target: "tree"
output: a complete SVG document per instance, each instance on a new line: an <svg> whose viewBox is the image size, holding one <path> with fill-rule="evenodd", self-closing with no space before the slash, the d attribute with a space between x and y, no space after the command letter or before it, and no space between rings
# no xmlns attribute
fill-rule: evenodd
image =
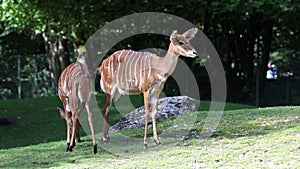
<svg viewBox="0 0 300 169"><path fill-rule="evenodd" d="M267 0L263 1L259 0L245 1L233 0L229 1L209 0L211 1L199 0L183 2L179 0L167 1L163 0L147 1L135 1L131 0L119 1L112 1L106 0L102 1L90 0L85 1L63 0L46 1L36 0L3 0L1 7L0 34L1 54L10 55L16 55L24 52L25 46L21 42L19 47L14 46L11 39L18 41L17 34L22 37L36 41L39 47L31 48L27 53L48 53L49 67L53 87L55 87L59 75L63 68L69 64L74 55L75 50L79 45L83 45L86 41L95 31L108 22L123 16L137 12L164 12L176 15L190 21L202 29L212 42L219 54L223 63L228 81L228 94L229 100L236 100L253 103L255 85L257 73L260 80L260 92L264 91L264 73L271 54L274 58L276 52L286 56L278 60L282 66L287 66L295 71L299 69L295 62L298 58L299 52L299 24L300 3L295 0ZM122 42L120 46L127 47L129 42L132 46L142 48L150 44L167 48L167 42L155 40L147 42L137 35L126 42ZM199 70L200 60L188 61L194 71ZM7 58L3 59L4 55L0 55L3 64L8 62ZM3 40L11 37L10 41ZM197 71L195 76L200 76Z"/></svg>

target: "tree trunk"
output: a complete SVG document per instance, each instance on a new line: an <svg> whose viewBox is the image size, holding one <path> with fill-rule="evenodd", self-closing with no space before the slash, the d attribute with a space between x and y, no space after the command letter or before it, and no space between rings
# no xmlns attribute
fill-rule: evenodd
<svg viewBox="0 0 300 169"><path fill-rule="evenodd" d="M51 88L53 88L56 95L57 91L57 84L60 74L69 63L69 57L66 57L65 46L62 39L61 35L57 35L55 32L51 32L49 36L48 37L44 31L43 36L45 43L45 47L46 51L48 54L49 66L51 81Z"/></svg>
<svg viewBox="0 0 300 169"><path fill-rule="evenodd" d="M265 76L267 69L267 65L269 61L270 57L271 47L272 41L272 37L273 21L269 21L265 23L264 24L264 28L262 36L262 40L261 61L261 71L259 74L260 83L259 84L260 91L259 95L262 96L265 88L265 84L266 80Z"/></svg>

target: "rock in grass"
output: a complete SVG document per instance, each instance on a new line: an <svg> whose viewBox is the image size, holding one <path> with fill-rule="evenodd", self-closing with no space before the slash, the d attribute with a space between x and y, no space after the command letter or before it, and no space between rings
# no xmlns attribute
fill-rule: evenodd
<svg viewBox="0 0 300 169"><path fill-rule="evenodd" d="M199 110L199 101L198 101L187 96L177 96L173 97L168 97L160 99L159 99L158 103L157 116L157 121L163 121L173 116L175 116L179 115L184 112L188 112L195 111ZM124 130L138 128L143 128L145 125L145 111L144 106L142 106L129 113L122 118L114 125L110 127L110 130L113 131ZM149 124L153 123L152 122L151 115L150 113L150 117Z"/></svg>

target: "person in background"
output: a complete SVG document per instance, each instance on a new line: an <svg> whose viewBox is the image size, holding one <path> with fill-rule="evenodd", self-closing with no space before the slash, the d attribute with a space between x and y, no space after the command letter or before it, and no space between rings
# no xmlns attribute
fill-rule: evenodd
<svg viewBox="0 0 300 169"><path fill-rule="evenodd" d="M266 76L267 79L277 79L278 75L277 76L277 71L278 69L276 65L271 62L273 61L269 61L268 64L268 68Z"/></svg>

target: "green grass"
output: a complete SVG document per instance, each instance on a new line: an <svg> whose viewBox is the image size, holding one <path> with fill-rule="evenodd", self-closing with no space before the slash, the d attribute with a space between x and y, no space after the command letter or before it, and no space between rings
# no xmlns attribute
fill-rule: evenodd
<svg viewBox="0 0 300 169"><path fill-rule="evenodd" d="M300 107L282 107L256 108L246 105L227 103L221 121L210 138L201 140L201 132L206 121L210 104L206 101L201 101L201 110L193 113L196 119L191 131L183 137L177 138L172 142L167 139L161 138L164 146L154 146L151 138L149 138L149 147L146 151L142 149L142 141L143 129L138 129L111 133L111 143L107 145L98 144L98 154L93 155L92 150L91 139L88 135L83 137L83 142L77 144L73 152L69 153L64 152L65 144L65 121L59 118L55 108L62 105L57 97L48 97L50 98L29 99L0 101L0 116L15 119L15 124L8 126L0 126L0 168L300 168ZM179 120L175 117L158 124L159 133L163 133L176 125ZM121 116L113 107L111 124L115 123ZM127 140L117 140L120 133L135 138L133 143ZM135 108L143 103L140 96L131 98ZM96 97L101 106L102 95ZM152 137L151 128L148 137ZM178 134L182 128L178 126ZM96 139L101 139L99 134Z"/></svg>

